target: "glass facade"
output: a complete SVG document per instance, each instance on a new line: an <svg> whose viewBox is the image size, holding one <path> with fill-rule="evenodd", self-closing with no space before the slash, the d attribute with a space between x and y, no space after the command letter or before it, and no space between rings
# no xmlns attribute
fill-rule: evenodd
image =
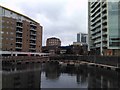
<svg viewBox="0 0 120 90"><path fill-rule="evenodd" d="M77 42L80 42L80 33L78 33L77 36Z"/></svg>
<svg viewBox="0 0 120 90"><path fill-rule="evenodd" d="M88 43L87 36L88 38L88 34L82 33L77 33L77 42L86 43Z"/></svg>
<svg viewBox="0 0 120 90"><path fill-rule="evenodd" d="M83 34L81 34L81 42L86 43L86 36Z"/></svg>
<svg viewBox="0 0 120 90"><path fill-rule="evenodd" d="M120 35L119 30L120 32L119 25L119 6L120 4L117 2L108 2L108 26L109 40L109 48L111 49L115 49L120 48Z"/></svg>

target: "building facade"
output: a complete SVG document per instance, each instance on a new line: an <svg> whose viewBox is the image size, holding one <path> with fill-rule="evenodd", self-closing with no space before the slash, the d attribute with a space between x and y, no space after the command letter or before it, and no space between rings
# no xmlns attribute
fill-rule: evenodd
<svg viewBox="0 0 120 90"><path fill-rule="evenodd" d="M96 54L105 55L120 55L120 24L119 26L120 22L120 0L89 0L88 5L88 19L89 17L88 24L88 31L89 35L88 33L89 43L89 49L95 51Z"/></svg>
<svg viewBox="0 0 120 90"><path fill-rule="evenodd" d="M88 50L88 34L84 33L77 33L77 42L73 42L73 46L77 46L78 48L78 46L83 47L87 47L83 49L86 53Z"/></svg>
<svg viewBox="0 0 120 90"><path fill-rule="evenodd" d="M2 6L0 6L0 50L5 51L14 51L31 52L41 52L42 42L42 26L40 24L28 17L16 12Z"/></svg>
<svg viewBox="0 0 120 90"><path fill-rule="evenodd" d="M77 33L77 42L86 43L88 43L88 34L82 33Z"/></svg>
<svg viewBox="0 0 120 90"><path fill-rule="evenodd" d="M45 53L50 53L52 55L59 54L60 52L60 48L58 47L61 47L61 40L60 39L55 37L51 37L50 39L49 37L46 41L46 46L43 46L42 48L42 52Z"/></svg>
<svg viewBox="0 0 120 90"><path fill-rule="evenodd" d="M61 46L61 42L59 38L51 37L53 38L48 38L46 42L46 46Z"/></svg>

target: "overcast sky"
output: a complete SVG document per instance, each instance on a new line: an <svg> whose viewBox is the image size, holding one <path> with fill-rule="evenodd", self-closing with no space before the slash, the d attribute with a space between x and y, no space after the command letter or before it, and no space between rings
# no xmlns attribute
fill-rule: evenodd
<svg viewBox="0 0 120 90"><path fill-rule="evenodd" d="M88 11L87 0L0 0L0 5L4 6L22 14L26 15L40 23L43 27L43 45L46 45L46 39L51 37L55 37L60 38L61 42L62 40L62 45L67 45L71 44L76 41L76 37L78 32L88 33L87 32L88 28L87 23L88 23L87 16Z"/></svg>

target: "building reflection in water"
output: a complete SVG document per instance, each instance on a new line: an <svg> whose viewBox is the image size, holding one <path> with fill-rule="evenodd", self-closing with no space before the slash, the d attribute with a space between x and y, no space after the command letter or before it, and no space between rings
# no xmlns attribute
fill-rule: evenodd
<svg viewBox="0 0 120 90"><path fill-rule="evenodd" d="M39 89L38 88L40 89L41 85L40 87L41 83L41 72L40 65L34 64L23 64L25 65L10 66L3 66L2 79L2 89L4 90L6 88L35 88Z"/></svg>
<svg viewBox="0 0 120 90"><path fill-rule="evenodd" d="M45 67L45 75L47 79L53 79L51 80L55 79L59 79L60 73L60 68L58 64L59 63L47 63Z"/></svg>
<svg viewBox="0 0 120 90"><path fill-rule="evenodd" d="M52 80L50 81L53 83L52 81L57 80L56 83L59 82L57 83L62 84L57 86L63 88L65 88L67 87L62 86L64 84L66 86L68 86L68 84L71 85L69 84L74 84L73 86L73 88L75 84L75 86L81 86L83 85L81 84L86 85L87 81L87 69L84 67L77 68L73 65L72 67L72 65L68 66L70 65L66 66L61 66L55 63L47 63L44 68L46 68L44 70L46 79ZM72 83L75 81L73 81L66 83L65 84L66 81L65 82L61 82L62 79L60 78L65 78L67 81L69 77L69 81L70 80L74 80L72 79L71 78L74 78L75 75L76 78L76 83ZM49 85L53 85L51 84L49 84L47 83L48 86L47 87L49 87ZM68 76L68 77L66 77L66 73ZM70 87L68 87L68 88L72 88L72 86ZM70 78L69 76L70 76L72 77ZM79 87L75 87L77 88Z"/></svg>
<svg viewBox="0 0 120 90"><path fill-rule="evenodd" d="M77 84L85 84L87 81L87 74L86 69L81 68L77 71L76 76L76 80Z"/></svg>
<svg viewBox="0 0 120 90"><path fill-rule="evenodd" d="M72 76L73 75L77 76L76 77L76 82L79 86L80 83L81 87L83 85L88 85L86 86L88 89L95 88L116 88L116 89L120 88L120 81L119 83L120 79L117 77L120 77L120 73L115 71L105 69L95 68L83 66L76 67L72 66L62 67L56 64L47 64L46 67L45 72L47 80L48 79L60 79L58 78L63 75L60 73L63 73L65 74L66 73ZM68 83L70 83L69 81Z"/></svg>
<svg viewBox="0 0 120 90"><path fill-rule="evenodd" d="M116 89L114 88L119 89L120 87L120 83L119 80L120 82L119 76L120 78L120 73L119 73L115 71L103 69L97 68L89 68L88 79L88 88L112 88Z"/></svg>

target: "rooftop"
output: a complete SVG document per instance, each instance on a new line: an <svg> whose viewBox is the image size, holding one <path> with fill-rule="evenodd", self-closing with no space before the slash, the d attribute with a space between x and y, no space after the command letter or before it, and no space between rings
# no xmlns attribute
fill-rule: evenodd
<svg viewBox="0 0 120 90"><path fill-rule="evenodd" d="M0 7L10 11L17 14L22 16L34 22L39 23L37 22L36 21L32 19L27 16L17 12L5 7L0 5Z"/></svg>

